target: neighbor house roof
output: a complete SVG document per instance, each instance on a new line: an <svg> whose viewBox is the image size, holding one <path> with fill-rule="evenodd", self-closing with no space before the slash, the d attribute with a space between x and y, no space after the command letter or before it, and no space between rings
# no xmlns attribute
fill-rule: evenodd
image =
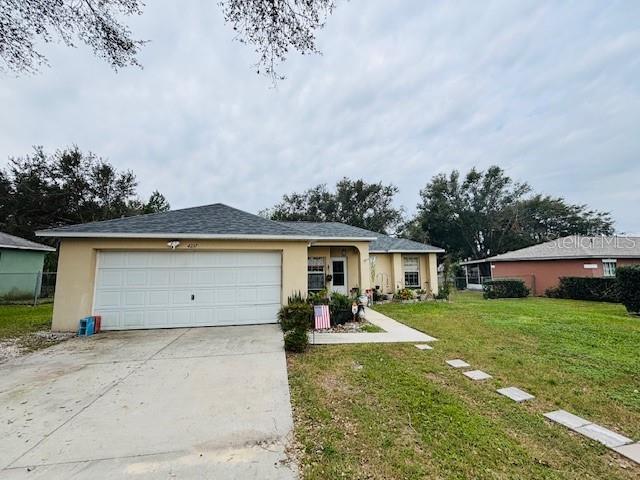
<svg viewBox="0 0 640 480"><path fill-rule="evenodd" d="M284 225L291 226L297 229L319 237L325 237L330 236L337 237L342 235L354 238L372 238L369 249L371 253L394 252L419 253L425 252L434 253L440 253L445 251L443 249L426 244L404 239L392 237L379 233L337 222L317 222L295 221L293 222L279 222Z"/></svg>
<svg viewBox="0 0 640 480"><path fill-rule="evenodd" d="M0 232L0 248L9 249L28 250L37 251L52 252L56 250L51 247L41 244L19 237L11 235L6 233Z"/></svg>
<svg viewBox="0 0 640 480"><path fill-rule="evenodd" d="M538 260L574 259L589 258L640 258L640 237L604 236L591 237L583 236L570 236L498 255L481 260L462 262L463 265L488 261L494 262L513 261Z"/></svg>

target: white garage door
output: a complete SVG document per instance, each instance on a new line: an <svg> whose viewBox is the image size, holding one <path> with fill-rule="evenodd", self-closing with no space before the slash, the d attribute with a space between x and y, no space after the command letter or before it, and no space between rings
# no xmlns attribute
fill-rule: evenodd
<svg viewBox="0 0 640 480"><path fill-rule="evenodd" d="M102 329L109 330L255 324L277 322L276 316L281 302L281 256L279 252L98 252L94 306L94 315L102 315Z"/></svg>

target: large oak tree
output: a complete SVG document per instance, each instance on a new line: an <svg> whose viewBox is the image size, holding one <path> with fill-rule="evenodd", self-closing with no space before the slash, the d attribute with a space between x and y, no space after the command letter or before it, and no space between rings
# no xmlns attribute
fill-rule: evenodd
<svg viewBox="0 0 640 480"><path fill-rule="evenodd" d="M36 239L35 231L40 229L122 217L145 213L151 213L169 210L169 204L163 195L155 191L146 202L139 198L136 191L137 181L132 171L119 171L106 160L91 153L84 153L75 146L48 155L40 146L35 148L33 154L9 159L8 170L0 170L0 231L41 242L47 239Z"/></svg>
<svg viewBox="0 0 640 480"><path fill-rule="evenodd" d="M435 175L422 191L417 215L404 226L403 235L416 240L429 242L444 248L455 258L468 259L478 259L570 235L609 235L613 233L613 222L609 213L592 210L583 205L570 204L561 198L535 194L527 183L513 181L500 167L492 166L485 171L471 170L463 178L456 169L448 175L443 174Z"/></svg>
<svg viewBox="0 0 640 480"><path fill-rule="evenodd" d="M352 180L345 178L336 183L335 191L329 191L324 183L300 193L295 193L284 195L282 201L271 209L265 210L261 214L274 220L287 221L336 221L382 233L393 233L402 221L402 209L393 207L393 200L398 191L397 187L380 183L368 183L362 180Z"/></svg>

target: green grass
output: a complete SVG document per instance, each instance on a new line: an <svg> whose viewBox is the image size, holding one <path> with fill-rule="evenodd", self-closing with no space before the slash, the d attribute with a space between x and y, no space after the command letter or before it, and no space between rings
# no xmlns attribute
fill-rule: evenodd
<svg viewBox="0 0 640 480"><path fill-rule="evenodd" d="M432 351L419 351L412 344L323 346L311 348L307 354L289 356L289 375L294 408L296 437L302 449L300 458L305 479L368 478L376 479L465 478L631 479L640 476L640 467L598 444L543 419L542 412L563 408L640 441L640 319L628 317L621 305L536 298L508 300L483 300L479 294L456 294L450 303L388 304L377 307L379 311L438 338ZM487 382L473 382L443 362L458 357L495 376ZM536 400L519 405L495 393L496 387L517 386L536 395Z"/></svg>
<svg viewBox="0 0 640 480"><path fill-rule="evenodd" d="M40 348L40 346L48 346L51 342L36 342L28 340L29 334L41 330L49 330L51 327L51 323L53 304L46 304L37 306L15 305L0 305L0 341L16 338L20 339L22 343L27 342L24 346L30 349Z"/></svg>
<svg viewBox="0 0 640 480"><path fill-rule="evenodd" d="M378 326L370 323L364 323L360 328L361 332L372 333L380 333L385 332L385 330Z"/></svg>

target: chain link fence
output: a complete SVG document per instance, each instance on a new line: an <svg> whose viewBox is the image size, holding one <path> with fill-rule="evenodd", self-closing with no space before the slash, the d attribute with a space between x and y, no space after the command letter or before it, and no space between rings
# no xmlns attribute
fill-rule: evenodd
<svg viewBox="0 0 640 480"><path fill-rule="evenodd" d="M56 272L40 272L36 273L0 273L0 304L28 304L35 305L53 302L57 275Z"/></svg>

